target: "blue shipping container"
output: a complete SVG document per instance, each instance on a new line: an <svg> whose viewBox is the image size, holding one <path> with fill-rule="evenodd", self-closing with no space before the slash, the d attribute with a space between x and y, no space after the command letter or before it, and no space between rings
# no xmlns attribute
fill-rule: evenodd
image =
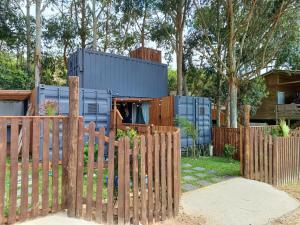
<svg viewBox="0 0 300 225"><path fill-rule="evenodd" d="M196 145L205 145L211 143L211 131L212 127L211 116L211 102L209 98L202 97L184 96L175 96L174 103L174 107L175 117L182 117L187 118L190 122L194 124L198 132L198 137L196 141ZM184 148L192 146L193 142L192 138L187 135L182 129L181 131L181 147Z"/></svg>
<svg viewBox="0 0 300 225"><path fill-rule="evenodd" d="M155 62L112 54L99 52L86 49L83 50L79 49L75 53L71 54L68 60L68 76L80 76L80 88L103 89L107 89L111 90L113 96L128 97L141 97L156 98L166 96L168 95L168 80L167 76L168 70L167 65Z"/></svg>
<svg viewBox="0 0 300 225"><path fill-rule="evenodd" d="M96 130L105 126L107 134L109 132L110 114L111 109L112 97L110 91L104 90L82 89L82 87L79 91L79 114L84 117L85 127L92 121L96 123ZM37 105L39 108L39 114L42 115L44 114L43 105L47 100L55 101L57 104L58 115L68 115L69 109L69 87L54 86L44 85L40 85L38 89L37 96ZM60 144L61 142L61 131L60 133ZM41 135L41 142L42 140L42 133ZM50 151L51 149L51 142L50 144ZM51 150L50 152L50 159L51 157Z"/></svg>

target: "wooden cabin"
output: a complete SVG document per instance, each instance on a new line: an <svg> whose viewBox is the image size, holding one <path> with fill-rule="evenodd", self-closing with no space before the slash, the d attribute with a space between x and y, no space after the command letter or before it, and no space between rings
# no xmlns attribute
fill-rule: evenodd
<svg viewBox="0 0 300 225"><path fill-rule="evenodd" d="M282 70L272 70L262 75L264 77L269 95L264 99L255 116L254 115L251 119L256 122L263 122L274 123L280 119L286 119L289 121L296 121L300 120L300 71Z"/></svg>

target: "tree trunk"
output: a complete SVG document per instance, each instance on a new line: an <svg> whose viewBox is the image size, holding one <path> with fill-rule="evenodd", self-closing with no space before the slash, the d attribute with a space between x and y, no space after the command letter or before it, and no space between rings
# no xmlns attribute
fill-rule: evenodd
<svg viewBox="0 0 300 225"><path fill-rule="evenodd" d="M229 81L230 89L230 120L231 126L232 128L236 128L238 127L237 118L238 120L237 103L237 86L236 81L232 76Z"/></svg>
<svg viewBox="0 0 300 225"><path fill-rule="evenodd" d="M108 41L109 24L109 13L110 5L110 1L109 1L106 7L106 16L105 27L105 31L104 44L103 51L106 52L108 48L108 44L110 43L108 43L109 39Z"/></svg>
<svg viewBox="0 0 300 225"><path fill-rule="evenodd" d="M30 0L26 0L26 67L28 75L30 75L31 71L31 28L30 24L31 26L30 20L31 22L30 11L30 4L31 4Z"/></svg>
<svg viewBox="0 0 300 225"><path fill-rule="evenodd" d="M98 39L97 35L98 37L97 32L97 25L96 10L96 0L93 0L92 3L92 9L93 25L93 39L92 48L93 50L97 50L97 40Z"/></svg>
<svg viewBox="0 0 300 225"><path fill-rule="evenodd" d="M181 27L180 27L176 29L178 33L177 35L178 37L176 46L177 46L176 52L177 68L177 93L178 95L182 95L183 85L182 67L183 59L183 31Z"/></svg>
<svg viewBox="0 0 300 225"><path fill-rule="evenodd" d="M231 127L230 118L230 113L231 115L230 110L230 98L228 95L226 102L226 127L229 128Z"/></svg>
<svg viewBox="0 0 300 225"><path fill-rule="evenodd" d="M41 0L36 0L36 28L35 53L35 87L38 87L40 83L41 69L41 38L42 34L41 15Z"/></svg>
<svg viewBox="0 0 300 225"><path fill-rule="evenodd" d="M227 75L229 79L229 83L230 105L230 119L231 127L236 128L237 128L237 90L236 73L236 69L235 48L235 38L234 23L234 19L233 4L232 0L227 0L227 19L228 27L227 25L228 33L228 40L227 65L228 69L227 70Z"/></svg>
<svg viewBox="0 0 300 225"><path fill-rule="evenodd" d="M83 50L86 46L86 35L87 31L86 24L86 2L85 0L81 0L81 29L80 33L81 41L81 47Z"/></svg>
<svg viewBox="0 0 300 225"><path fill-rule="evenodd" d="M217 97L216 106L216 125L217 127L221 127L221 102L219 94Z"/></svg>

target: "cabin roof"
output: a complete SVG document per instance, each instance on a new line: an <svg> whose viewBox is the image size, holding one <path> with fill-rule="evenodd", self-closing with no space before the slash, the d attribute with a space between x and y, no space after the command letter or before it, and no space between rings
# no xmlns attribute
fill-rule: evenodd
<svg viewBox="0 0 300 225"><path fill-rule="evenodd" d="M300 75L300 70L285 70L273 69L261 75L265 77L268 76L277 74L282 75Z"/></svg>
<svg viewBox="0 0 300 225"><path fill-rule="evenodd" d="M30 98L31 94L32 94L32 90L0 90L0 100L5 100L18 101L22 101Z"/></svg>

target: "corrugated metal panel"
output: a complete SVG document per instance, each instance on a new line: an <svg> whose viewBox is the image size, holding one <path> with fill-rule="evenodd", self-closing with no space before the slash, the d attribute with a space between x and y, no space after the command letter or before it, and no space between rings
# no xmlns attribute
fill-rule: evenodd
<svg viewBox="0 0 300 225"><path fill-rule="evenodd" d="M97 129L105 127L108 134L109 128L111 105L112 99L110 91L103 90L83 89L79 89L79 114L84 117L86 127L91 121L94 121ZM52 86L44 85L40 85L38 89L37 99L37 103L39 110L39 114L42 115L44 114L42 106L45 101L50 100L54 101L58 103L58 115L68 115L69 109L69 88L67 87ZM61 131L60 133L60 140L61 138ZM42 140L42 133L41 135L41 142ZM51 148L51 142L50 144L50 150ZM51 156L51 150L50 152L50 158Z"/></svg>
<svg viewBox="0 0 300 225"><path fill-rule="evenodd" d="M23 101L0 101L0 116L23 116L25 113L24 114L25 102Z"/></svg>
<svg viewBox="0 0 300 225"><path fill-rule="evenodd" d="M80 77L80 87L84 88L99 89L107 89L112 90L113 96L132 97L149 97L154 98L167 96L168 92L167 85L167 65L159 63L138 59L112 54L93 51L85 49L83 52L81 49L70 55L68 62L68 75L76 75Z"/></svg>
<svg viewBox="0 0 300 225"><path fill-rule="evenodd" d="M212 126L211 121L211 101L207 98L202 97L182 96L175 96L174 102L174 106L175 116L187 118L191 122L197 127L198 133L197 145L206 144L211 143L211 130ZM188 137L182 130L181 135L181 146L184 148L192 146L193 142L191 137Z"/></svg>

